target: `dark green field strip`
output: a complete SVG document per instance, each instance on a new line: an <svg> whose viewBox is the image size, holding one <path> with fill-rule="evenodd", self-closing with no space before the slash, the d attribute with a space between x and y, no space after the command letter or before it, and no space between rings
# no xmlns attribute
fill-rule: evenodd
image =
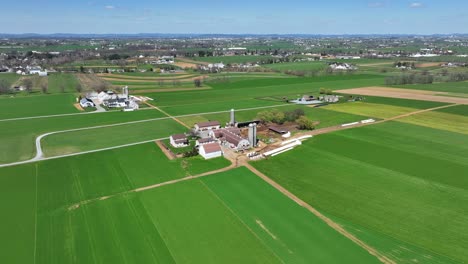
<svg viewBox="0 0 468 264"><path fill-rule="evenodd" d="M10 263L14 264L29 263L33 263L34 255L35 233L36 197L36 173L34 164L29 164L24 166L4 168L0 170L0 210L1 214L0 237L0 258L2 263Z"/></svg>
<svg viewBox="0 0 468 264"><path fill-rule="evenodd" d="M433 108L445 105L447 105L447 103L436 102L428 101L413 100L405 99L394 98L384 97L379 97L365 96L365 102L378 104L382 104L395 106L408 107L418 109L426 109Z"/></svg>
<svg viewBox="0 0 468 264"><path fill-rule="evenodd" d="M265 161L254 163L255 166L294 193L323 212L343 219L348 222L373 230L402 241L459 261L467 261L464 247L468 242L468 183L466 177L467 163L462 163L464 158L449 160L458 153L466 153L466 147L459 147L460 142L465 142L463 135L404 124L390 123L319 136L315 138L296 150ZM420 138L406 146L406 142L400 138L408 137ZM376 132L367 132L379 128L383 136ZM392 136L396 138L395 142L391 141ZM392 134L384 134L385 130Z"/></svg>
<svg viewBox="0 0 468 264"><path fill-rule="evenodd" d="M11 97L0 98L0 119L4 119L24 117L37 116L60 114L76 113L80 112L72 105L76 102L75 96L71 94L58 94L54 95L41 95L33 96Z"/></svg>
<svg viewBox="0 0 468 264"><path fill-rule="evenodd" d="M455 114L459 115L468 116L468 105L459 105L451 107L436 110L439 112L442 112L451 114Z"/></svg>
<svg viewBox="0 0 468 264"><path fill-rule="evenodd" d="M284 263L380 263L377 259L366 251L334 230L321 220L282 194L245 168L241 168L218 175L201 179L241 220L274 252L279 256Z"/></svg>
<svg viewBox="0 0 468 264"><path fill-rule="evenodd" d="M468 92L468 82L444 82L440 83L427 84L405 85L399 85L394 87L409 89L425 90L434 91L445 92L454 93L458 93L467 94Z"/></svg>
<svg viewBox="0 0 468 264"><path fill-rule="evenodd" d="M336 222L344 227L349 232L360 238L363 241L391 259L396 261L396 263L403 264L425 263L426 264L454 264L459 262L436 253L408 243L401 241L377 231L369 229L359 225L353 224L337 217L329 216Z"/></svg>
<svg viewBox="0 0 468 264"><path fill-rule="evenodd" d="M141 198L154 224L157 228L177 263L281 263L279 259L252 233L246 227L231 211L198 180L194 180L163 187L142 193Z"/></svg>

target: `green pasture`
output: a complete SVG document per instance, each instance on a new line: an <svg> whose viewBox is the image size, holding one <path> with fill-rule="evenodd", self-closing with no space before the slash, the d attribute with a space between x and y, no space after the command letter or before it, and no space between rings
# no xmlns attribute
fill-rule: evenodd
<svg viewBox="0 0 468 264"><path fill-rule="evenodd" d="M348 103L334 104L323 107L323 109L340 112L353 114L357 115L373 117L374 118L384 119L393 117L408 113L414 112L418 110L413 108L380 104L369 103L365 102L350 102Z"/></svg>
<svg viewBox="0 0 468 264"><path fill-rule="evenodd" d="M279 71L303 71L320 70L325 68L329 66L324 62L319 61L317 62L300 62L284 63L280 63L263 65L263 67Z"/></svg>
<svg viewBox="0 0 468 264"><path fill-rule="evenodd" d="M282 263L341 263L345 262L360 263L378 263L377 259L361 248L340 234L306 209L300 206L281 193L245 168L241 168L218 175L203 178L202 182L254 233L268 248L278 256Z"/></svg>
<svg viewBox="0 0 468 264"><path fill-rule="evenodd" d="M408 123L422 126L459 133L468 134L468 116L464 115L454 114L443 112L432 111L402 118L397 120L400 122Z"/></svg>
<svg viewBox="0 0 468 264"><path fill-rule="evenodd" d="M401 85L396 86L394 87L400 88L411 89L422 90L426 90L440 92L455 93L464 94L468 94L468 82L439 82L441 83L425 84Z"/></svg>
<svg viewBox="0 0 468 264"><path fill-rule="evenodd" d="M6 263L109 263L147 262L154 263L170 263L170 256L149 217L146 210L138 198L120 193L136 188L192 175L192 168L196 168L196 173L218 169L227 166L229 162L223 158L206 161L200 158L187 159L183 163L179 160L169 161L156 145L151 143L127 148L71 157L0 169L0 195L3 199L0 206L5 215L2 221L0 243L3 249L0 253L2 260ZM110 195L117 195L113 200L103 201L88 205L82 204L79 208L72 205L91 199L95 199ZM127 250L121 250L124 245Z"/></svg>
<svg viewBox="0 0 468 264"><path fill-rule="evenodd" d="M154 121L109 127L84 130L55 134L45 137L42 141L42 148L46 157L62 155L111 147L162 138L166 138L173 134L185 132L188 129L171 119L166 119Z"/></svg>
<svg viewBox="0 0 468 264"><path fill-rule="evenodd" d="M61 116L57 117L41 118L1 122L2 129L0 129L0 163L6 163L29 159L33 157L35 153L35 138L40 135L49 132L87 127L120 123L134 121L151 119L164 117L163 114L156 110L143 110L132 112L114 112L83 114L78 114L70 116Z"/></svg>
<svg viewBox="0 0 468 264"><path fill-rule="evenodd" d="M394 257L405 258L405 262L410 262L413 258L423 263L429 262L427 258L432 260L449 259L461 262L468 262L465 247L468 241L468 180L465 176L468 169L468 148L465 143L468 139L466 135L397 122L390 122L381 124L318 136L296 149L273 158L253 163L253 165L295 194L325 214L338 218L351 225L365 228L372 231L374 244L385 246L383 250L388 252L391 245L384 242L390 238L395 242L391 250ZM413 252L402 252L401 247L408 244L421 250ZM357 236L366 239L367 234L354 230ZM383 240L379 242L381 235Z"/></svg>
<svg viewBox="0 0 468 264"><path fill-rule="evenodd" d="M202 57L198 57L190 58L196 61L199 61L213 63L218 63L223 62L224 64L243 63L254 63L259 62L270 59L273 59L273 57L268 55L262 56L255 56L248 55L244 56L222 56Z"/></svg>
<svg viewBox="0 0 468 264"><path fill-rule="evenodd" d="M59 94L55 95L48 95L26 96L0 97L0 119L5 119L25 117L61 114L74 113L80 112L72 105L77 102L75 96L72 94Z"/></svg>

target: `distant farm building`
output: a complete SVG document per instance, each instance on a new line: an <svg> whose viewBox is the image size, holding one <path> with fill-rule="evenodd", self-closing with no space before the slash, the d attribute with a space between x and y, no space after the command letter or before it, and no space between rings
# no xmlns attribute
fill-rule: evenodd
<svg viewBox="0 0 468 264"><path fill-rule="evenodd" d="M178 148L186 147L189 146L189 142L188 137L184 134L176 134L170 136L170 143L173 147Z"/></svg>
<svg viewBox="0 0 468 264"><path fill-rule="evenodd" d="M210 159L220 157L223 155L222 149L218 143L208 143L210 144L201 145L199 149L199 154L205 159Z"/></svg>
<svg viewBox="0 0 468 264"><path fill-rule="evenodd" d="M90 99L86 98L82 98L79 103L80 103L80 106L84 108L91 107L95 107L95 106L94 102Z"/></svg>

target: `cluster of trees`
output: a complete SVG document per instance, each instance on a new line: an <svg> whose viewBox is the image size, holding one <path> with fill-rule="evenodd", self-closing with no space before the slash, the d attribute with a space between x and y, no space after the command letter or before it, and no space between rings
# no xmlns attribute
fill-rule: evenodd
<svg viewBox="0 0 468 264"><path fill-rule="evenodd" d="M396 62L395 61L394 66L399 68L402 67L411 68L409 67L414 68L415 68L415 63L413 62Z"/></svg>
<svg viewBox="0 0 468 264"><path fill-rule="evenodd" d="M11 92L9 83L5 80L0 80L0 94L7 94Z"/></svg>
<svg viewBox="0 0 468 264"><path fill-rule="evenodd" d="M263 123L269 123L282 124L286 122L296 122L299 129L306 130L311 130L315 129L313 121L306 117L303 109L296 109L291 111L287 111L283 112L276 109L265 111L258 113L257 118Z"/></svg>
<svg viewBox="0 0 468 264"><path fill-rule="evenodd" d="M412 74L405 74L397 76L390 76L385 78L385 84L388 85L396 85L415 84L431 84L434 82L434 78L432 75L428 74L418 74L414 73Z"/></svg>
<svg viewBox="0 0 468 264"><path fill-rule="evenodd" d="M320 88L320 94L333 95L333 91L330 89Z"/></svg>
<svg viewBox="0 0 468 264"><path fill-rule="evenodd" d="M116 60L127 59L131 56L127 55L113 54L111 54L107 56L106 59L109 60Z"/></svg>
<svg viewBox="0 0 468 264"><path fill-rule="evenodd" d="M456 73L446 74L447 77L446 77L445 81L450 82L456 82L467 81L468 79L468 73L466 72L458 72Z"/></svg>

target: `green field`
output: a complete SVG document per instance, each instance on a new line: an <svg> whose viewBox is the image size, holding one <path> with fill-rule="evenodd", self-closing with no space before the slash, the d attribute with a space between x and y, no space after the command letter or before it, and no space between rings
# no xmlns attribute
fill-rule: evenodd
<svg viewBox="0 0 468 264"><path fill-rule="evenodd" d="M113 219L107 218L112 207L98 206L95 212L92 206L71 210L70 206L79 202L108 195L116 194L139 187L184 177L193 173L200 173L200 164L203 164L204 171L225 167L229 163L223 159L215 159L208 162L198 158L190 159L184 165L179 161L169 161L153 143L139 146L25 165L0 169L1 197L3 201L14 199L16 203L1 202L0 207L3 212L9 212L3 220L4 225L0 227L2 249L0 256L5 263L67 263L71 262L86 263L107 263L121 253L111 254L106 249L113 246L116 253L120 247L114 239L122 239L131 249L131 245L147 249L150 258L153 252L146 239L135 241L147 234L146 230L142 232L138 227L139 219L130 219L129 225L120 231L121 237L115 237L115 226L111 224L113 220L121 219L122 223L132 216L132 208L123 194L123 199L116 203ZM132 226L136 229L129 233L127 228ZM163 247L156 249L160 253ZM101 255L96 254L100 250ZM121 209L126 207L127 211Z"/></svg>
<svg viewBox="0 0 468 264"><path fill-rule="evenodd" d="M455 93L466 94L468 93L468 82L443 82L441 83L437 83L421 85L422 84L396 86L396 87L401 88L412 89L421 90L425 90L441 92Z"/></svg>
<svg viewBox="0 0 468 264"><path fill-rule="evenodd" d="M243 63L251 63L260 62L266 60L271 59L274 57L268 55L262 56L253 56L247 55L249 56L222 56L202 57L198 57L190 58L196 61L199 61L213 63L218 63L223 62L224 64Z"/></svg>
<svg viewBox="0 0 468 264"><path fill-rule="evenodd" d="M5 215L0 238L2 260L9 263L195 263L307 263L311 261L323 263L340 263L351 260L356 263L378 263L377 259L355 244L339 234L306 210L293 202L245 169L240 169L135 193L129 190L191 175L194 169L203 163L203 169L195 173L212 170L227 166L227 160L219 159L207 161L197 158L182 161L169 161L153 143L126 148L0 169L0 208Z"/></svg>
<svg viewBox="0 0 468 264"><path fill-rule="evenodd" d="M76 102L75 96L71 94L58 94L47 96L48 95L29 96L7 97L0 98L0 119L4 119L35 116L50 115L72 113L80 112L72 104Z"/></svg>
<svg viewBox="0 0 468 264"><path fill-rule="evenodd" d="M414 259L421 263L444 263L448 259L464 262L468 261L464 245L468 244L468 181L465 176L468 169L468 148L465 143L468 139L466 135L396 122L390 122L377 125L319 136L311 140L298 149L264 161L252 163L260 170L322 212L352 227L356 234L382 250L404 259L403 263L409 263ZM414 249L413 253L399 248L409 244ZM361 227L369 232L359 231Z"/></svg>
<svg viewBox="0 0 468 264"><path fill-rule="evenodd" d="M42 148L46 157L75 153L86 151L99 149L157 139L167 138L171 135L185 132L187 129L178 123L170 119L161 120L101 128L91 129L71 132L61 133L48 136L42 140Z"/></svg>
<svg viewBox="0 0 468 264"><path fill-rule="evenodd" d="M405 107L398 106L394 106L382 104L378 104L363 102L353 102L351 103L346 103L329 105L322 108L327 110L366 116L383 119L398 116L403 114L417 111L417 109Z"/></svg>
<svg viewBox="0 0 468 264"><path fill-rule="evenodd" d="M468 116L461 115L448 113L444 112L426 112L420 114L403 118L398 120L398 121L427 127L440 129L463 134L468 134Z"/></svg>
<svg viewBox="0 0 468 264"><path fill-rule="evenodd" d="M144 110L133 112L110 112L104 113L82 114L67 116L9 121L1 122L2 126L0 130L0 163L6 163L30 159L35 153L34 142L36 137L42 134L50 132L96 126L151 119L165 117L161 112L154 110Z"/></svg>
<svg viewBox="0 0 468 264"><path fill-rule="evenodd" d="M327 64L324 62L319 62L302 62L284 63L280 63L264 65L262 66L273 70L284 71L289 71L287 70L294 71L306 71L317 70L321 70L327 67Z"/></svg>

